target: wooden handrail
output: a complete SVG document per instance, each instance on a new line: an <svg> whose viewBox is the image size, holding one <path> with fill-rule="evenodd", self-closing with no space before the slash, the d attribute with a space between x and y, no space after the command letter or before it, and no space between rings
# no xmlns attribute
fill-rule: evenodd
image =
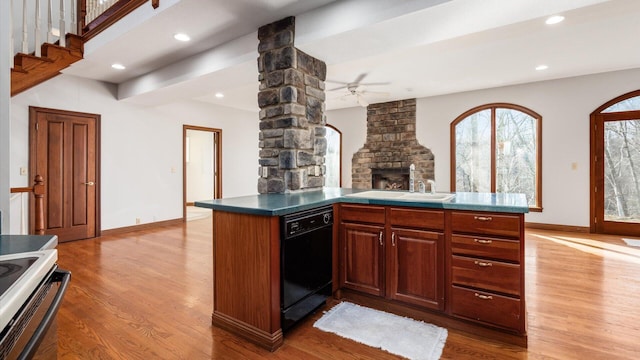
<svg viewBox="0 0 640 360"><path fill-rule="evenodd" d="M10 191L12 193L33 193L35 201L34 202L34 212L35 216L34 225L34 230L35 234L40 235L44 235L44 197L45 191L44 180L41 175L36 175L34 179L34 183L33 187L21 187L11 188Z"/></svg>
<svg viewBox="0 0 640 360"><path fill-rule="evenodd" d="M78 24L79 32L82 36L84 41L87 41L106 29L145 3L150 2L153 8L155 9L159 7L159 0L120 0L113 5L89 23L86 23L85 16L87 13L87 9L86 0L83 0L78 3Z"/></svg>

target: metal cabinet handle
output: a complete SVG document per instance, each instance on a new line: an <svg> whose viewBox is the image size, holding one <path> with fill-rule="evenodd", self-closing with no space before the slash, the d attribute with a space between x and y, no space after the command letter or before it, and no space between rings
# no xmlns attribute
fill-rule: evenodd
<svg viewBox="0 0 640 360"><path fill-rule="evenodd" d="M395 237L395 232L392 232L392 246L396 246Z"/></svg>
<svg viewBox="0 0 640 360"><path fill-rule="evenodd" d="M492 240L478 239L474 239L474 242L481 244L491 244L492 242Z"/></svg>
<svg viewBox="0 0 640 360"><path fill-rule="evenodd" d="M87 182L86 182L83 184L90 186L94 186L95 184L95 182L91 181Z"/></svg>
<svg viewBox="0 0 640 360"><path fill-rule="evenodd" d="M383 243L383 231L380 231L379 234L379 243L382 247Z"/></svg>
<svg viewBox="0 0 640 360"><path fill-rule="evenodd" d="M491 300L494 298L490 295L484 295L476 293L474 295L480 299L485 300Z"/></svg>
<svg viewBox="0 0 640 360"><path fill-rule="evenodd" d="M488 216L474 216L474 219L480 221L492 221L492 217Z"/></svg>
<svg viewBox="0 0 640 360"><path fill-rule="evenodd" d="M474 261L474 264L479 266L482 267L491 267L492 265L492 263L490 262L478 261Z"/></svg>

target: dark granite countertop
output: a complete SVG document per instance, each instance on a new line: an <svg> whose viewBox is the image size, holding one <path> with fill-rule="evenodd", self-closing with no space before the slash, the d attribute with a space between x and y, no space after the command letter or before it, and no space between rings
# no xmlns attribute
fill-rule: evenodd
<svg viewBox="0 0 640 360"><path fill-rule="evenodd" d="M383 199L352 197L346 195L368 190L358 190L343 188L323 188L322 190L283 194L266 194L220 199L196 201L195 206L221 211L270 216L280 216L338 202L380 205L403 206L425 208L482 211L513 213L528 213L528 207L525 194L466 193L455 193L455 197L449 201L444 202L414 201L406 201L394 199Z"/></svg>
<svg viewBox="0 0 640 360"><path fill-rule="evenodd" d="M55 249L58 243L58 238L54 235L0 235L0 255L5 255L28 252L51 249Z"/></svg>

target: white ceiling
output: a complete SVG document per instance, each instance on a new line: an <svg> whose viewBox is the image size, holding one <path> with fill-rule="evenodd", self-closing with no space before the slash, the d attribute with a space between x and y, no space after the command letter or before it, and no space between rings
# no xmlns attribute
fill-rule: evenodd
<svg viewBox="0 0 640 360"><path fill-rule="evenodd" d="M296 16L296 47L327 63L327 90L341 85L336 82L350 82L366 73L362 83L387 83L383 85L359 87L368 103L437 95L640 67L640 49L637 39L640 34L640 1L633 0L284 0L162 0L159 10L144 6L85 45L85 58L63 72L69 74L118 84L118 99L145 105L156 105L179 100L192 99L248 110L257 110L257 27L291 15ZM327 92L327 109L358 106L356 97L343 90ZM543 20L554 14L565 15L565 22L547 26ZM188 33L194 39L188 43L179 43L171 37L178 32ZM128 68L118 73L109 66L117 61ZM548 70L536 71L535 67L542 64L548 65ZM215 91L225 93L224 99L214 98Z"/></svg>

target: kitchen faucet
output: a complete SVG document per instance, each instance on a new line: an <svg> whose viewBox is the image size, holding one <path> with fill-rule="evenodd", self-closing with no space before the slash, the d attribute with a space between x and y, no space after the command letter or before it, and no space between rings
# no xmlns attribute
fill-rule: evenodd
<svg viewBox="0 0 640 360"><path fill-rule="evenodd" d="M434 180L428 179L427 181L430 185L430 190L431 194L435 194L436 192L436 185Z"/></svg>
<svg viewBox="0 0 640 360"><path fill-rule="evenodd" d="M413 164L411 164L409 170L409 192L412 193L414 192L415 186L415 165Z"/></svg>

